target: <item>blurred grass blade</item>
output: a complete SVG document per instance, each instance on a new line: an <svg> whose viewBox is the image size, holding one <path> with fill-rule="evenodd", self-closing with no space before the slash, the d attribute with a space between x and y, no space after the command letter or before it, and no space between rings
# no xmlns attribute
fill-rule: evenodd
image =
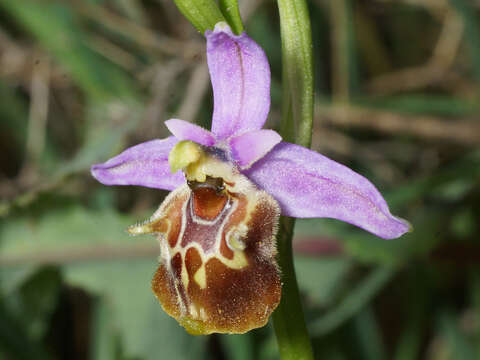
<svg viewBox="0 0 480 360"><path fill-rule="evenodd" d="M105 298L98 298L95 302L93 313L91 336L91 342L92 344L90 354L90 358L93 360L114 359L116 358L115 337L115 333L112 321L113 316L111 307L107 305L107 302Z"/></svg>
<svg viewBox="0 0 480 360"><path fill-rule="evenodd" d="M351 0L336 0L329 3L331 12L332 32L332 89L334 100L342 102L349 102L353 92L355 92L358 86L357 71L357 64L355 44L354 23L352 4Z"/></svg>
<svg viewBox="0 0 480 360"><path fill-rule="evenodd" d="M362 354L361 358L371 360L383 360L387 359L386 353L383 342L379 326L375 318L375 315L371 306L369 306L358 314L354 319L353 326L358 343L359 349Z"/></svg>
<svg viewBox="0 0 480 360"><path fill-rule="evenodd" d="M138 123L144 111L137 102L131 103L124 101L121 104L113 102L103 103L97 101L90 104L89 110L95 109L92 113L87 116L88 125L86 140L73 159L57 164L54 169L50 169L51 174L47 183L43 184L42 192L35 188L18 196L11 201L7 202L0 202L0 218L8 215L11 210L17 207L25 207L37 198L40 193L55 187L59 184L67 177L76 173L88 170L92 164L102 161L109 156L116 150L120 150L122 145L122 141L127 133L133 130ZM121 119L110 119L112 107L117 111L125 112Z"/></svg>
<svg viewBox="0 0 480 360"><path fill-rule="evenodd" d="M393 276L395 273L395 269L390 267L381 267L374 270L355 288L347 296L338 306L322 317L314 321L310 325L311 332L318 336L322 336L334 330L343 324L362 309L383 287Z"/></svg>
<svg viewBox="0 0 480 360"><path fill-rule="evenodd" d="M0 355L6 355L7 359L24 360L38 359L39 360L48 360L50 358L43 347L32 339L29 336L19 324L19 323L4 306L0 297Z"/></svg>
<svg viewBox="0 0 480 360"><path fill-rule="evenodd" d="M313 302L317 306L326 306L330 305L338 295L342 288L339 284L343 283L352 267L353 263L348 257L316 257L296 255L294 258L296 272L300 289L307 297L309 301ZM300 232L300 224L296 225L296 237Z"/></svg>
<svg viewBox="0 0 480 360"><path fill-rule="evenodd" d="M24 0L20 1L10 0L0 0L0 5L24 28L39 40L40 44L54 56L57 61L67 68L76 83L89 95L94 98L104 99L114 96L120 97L125 96L132 96L133 84L129 78L110 62L96 53L88 47L83 29L79 25L76 16L70 7L60 1L40 1Z"/></svg>
<svg viewBox="0 0 480 360"><path fill-rule="evenodd" d="M401 95L385 97L372 97L359 99L355 99L356 104L372 107L379 109L383 109L401 113L410 114L435 115L453 117L455 116L462 117L474 115L480 108L477 102L465 99L454 97L441 95L421 94L413 95Z"/></svg>
<svg viewBox="0 0 480 360"><path fill-rule="evenodd" d="M5 303L22 323L30 338L36 341L42 340L47 332L51 318L56 308L59 296L60 296L61 278L60 272L57 267L49 266L39 268L36 272L32 274L14 291L10 293L5 302Z"/></svg>
<svg viewBox="0 0 480 360"><path fill-rule="evenodd" d="M410 285L402 295L404 299L403 304L405 304L407 313L404 320L403 330L401 334L398 338L393 359L396 360L405 360L418 359L421 353L422 341L424 337L427 318L429 312L427 300L430 289L428 279L424 280L421 275L421 271L417 268L413 268L411 272L410 281Z"/></svg>
<svg viewBox="0 0 480 360"><path fill-rule="evenodd" d="M200 1L194 0L174 0L175 3L180 11L193 25L203 36L206 30L212 30L217 22L226 21L218 6L214 0L204 0Z"/></svg>
<svg viewBox="0 0 480 360"><path fill-rule="evenodd" d="M475 313L476 318L479 319L480 317L480 274L476 269L472 269L471 274L471 297ZM480 358L480 326L477 326L474 336L475 345L475 349L477 358Z"/></svg>
<svg viewBox="0 0 480 360"><path fill-rule="evenodd" d="M224 348L226 349L226 358L233 360L249 360L254 359L254 350L253 343L250 332L245 334L237 335L223 334L219 335Z"/></svg>
<svg viewBox="0 0 480 360"><path fill-rule="evenodd" d="M220 9L235 34L241 34L244 30L239 10L238 1L236 0L219 0Z"/></svg>
<svg viewBox="0 0 480 360"><path fill-rule="evenodd" d="M458 320L453 314L447 311L440 315L440 320L439 318L441 332L446 343L448 353L451 354L451 358L457 360L472 360L479 359L474 354L474 349L472 344L459 327Z"/></svg>
<svg viewBox="0 0 480 360"><path fill-rule="evenodd" d="M1 120L0 125L3 133L8 133L11 137L16 147L18 147L18 151L22 151L26 141L27 127L28 113L26 109L27 104L25 102L19 95L14 92L15 88L9 86L1 80L0 82L0 116Z"/></svg>
<svg viewBox="0 0 480 360"><path fill-rule="evenodd" d="M468 45L473 67L473 71L477 81L478 96L480 96L480 21L473 3L467 0L450 0L450 3L454 9L458 12L459 16L462 18L465 30L465 38Z"/></svg>

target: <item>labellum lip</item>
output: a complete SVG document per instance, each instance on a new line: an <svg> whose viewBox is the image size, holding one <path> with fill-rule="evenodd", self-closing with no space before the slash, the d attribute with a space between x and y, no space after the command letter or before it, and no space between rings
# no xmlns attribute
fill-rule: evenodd
<svg viewBox="0 0 480 360"><path fill-rule="evenodd" d="M231 333L242 333L265 325L280 300L281 284L275 258L276 252L275 239L279 214L279 208L275 200L265 192L259 190L240 174L234 172L228 184L218 177L207 176L205 182L192 181L170 193L148 224L142 227L159 228L156 224L161 224L164 231L158 237L161 247L161 262L152 282L152 288L165 311L179 322L190 334Z"/></svg>
<svg viewBox="0 0 480 360"><path fill-rule="evenodd" d="M161 250L160 264L152 281L152 288L165 311L174 318L192 334L227 333L242 333L265 325L280 301L281 285L278 269L275 259L276 251L275 238L280 210L276 201L265 192L258 189L230 163L221 158L224 153L218 148L207 149L192 142L185 141L177 144L172 150L169 160L173 168L183 167L188 182L170 193L149 222L131 227L127 230L133 234L157 232Z"/></svg>

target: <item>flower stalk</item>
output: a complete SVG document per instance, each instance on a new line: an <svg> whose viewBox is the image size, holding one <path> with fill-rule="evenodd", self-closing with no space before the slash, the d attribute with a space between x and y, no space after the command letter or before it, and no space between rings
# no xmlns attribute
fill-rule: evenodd
<svg viewBox="0 0 480 360"><path fill-rule="evenodd" d="M295 221L296 219L282 216L280 220L279 232L277 238L278 262L281 269L282 279L282 297L279 305L273 314L273 322L279 350L282 360L313 360L313 353L305 322L293 260L292 239Z"/></svg>
<svg viewBox="0 0 480 360"><path fill-rule="evenodd" d="M313 113L313 61L311 31L309 15L307 5L305 0L278 0L280 19L282 50L283 74L282 84L283 90L283 117L282 122L287 123L292 120L295 125L296 132L295 143L306 147L310 147L312 133ZM281 133L283 137L289 136L291 134ZM288 113L291 113L293 119L289 119ZM291 106L291 111L288 110L287 106ZM285 124L282 124L282 128L285 128Z"/></svg>
<svg viewBox="0 0 480 360"><path fill-rule="evenodd" d="M312 45L310 23L307 5L304 0L278 0L280 18L282 49L283 73L283 115L281 127L281 134L284 139L288 139L306 147L310 146L312 133L313 111L313 76ZM293 260L292 240L295 222L295 218L281 217L279 232L277 239L279 265L282 270L282 298L280 304L272 316L280 354L283 360L298 359L313 360L313 352L305 322Z"/></svg>

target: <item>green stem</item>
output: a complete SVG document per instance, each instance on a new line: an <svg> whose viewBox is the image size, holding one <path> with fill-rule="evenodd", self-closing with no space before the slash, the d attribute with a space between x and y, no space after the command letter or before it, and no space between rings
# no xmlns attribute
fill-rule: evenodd
<svg viewBox="0 0 480 360"><path fill-rule="evenodd" d="M297 128L296 143L306 147L310 146L311 140L313 117L313 61L311 31L309 15L307 5L305 0L278 0L280 19L282 50L283 72L283 102L284 104L291 100L292 112L293 120ZM286 121L285 114L283 120Z"/></svg>
<svg viewBox="0 0 480 360"><path fill-rule="evenodd" d="M281 127L281 134L284 140L294 141L298 144L309 147L311 142L311 137L313 117L313 69L311 31L307 5L305 0L278 0L282 42L283 80L283 115ZM272 316L280 354L283 360L297 359L308 360L313 359L313 353L305 322L293 261L292 241L295 219L284 217L280 218L280 226L278 238L278 260L282 275L282 301Z"/></svg>
<svg viewBox="0 0 480 360"><path fill-rule="evenodd" d="M293 254L291 242L295 220L294 218L281 217L279 233L277 240L278 252L278 260L282 275L282 297L281 302L273 314L273 322L279 350L282 360L313 360L313 353L305 322L293 261Z"/></svg>

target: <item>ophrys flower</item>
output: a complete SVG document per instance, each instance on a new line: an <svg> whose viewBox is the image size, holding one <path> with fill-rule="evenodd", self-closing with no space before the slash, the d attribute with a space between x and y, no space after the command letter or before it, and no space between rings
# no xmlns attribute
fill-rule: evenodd
<svg viewBox="0 0 480 360"><path fill-rule="evenodd" d="M384 199L368 180L344 166L306 148L282 141L275 131L262 129L270 108L270 72L268 62L262 49L244 33L236 37L225 24L219 23L213 31L207 31L207 57L214 95L214 107L211 132L179 119L167 120L166 125L173 135L167 139L150 141L130 148L104 163L92 166L92 175L105 185L136 185L173 190L148 222L128 228L131 234L157 233L161 249L160 265L153 279L153 290L167 313L174 317L191 333L204 334L215 332L241 333L265 324L280 300L281 284L275 258L275 238L279 214L295 217L329 217L349 222L386 239L398 237L410 229L408 223L391 215Z"/></svg>

